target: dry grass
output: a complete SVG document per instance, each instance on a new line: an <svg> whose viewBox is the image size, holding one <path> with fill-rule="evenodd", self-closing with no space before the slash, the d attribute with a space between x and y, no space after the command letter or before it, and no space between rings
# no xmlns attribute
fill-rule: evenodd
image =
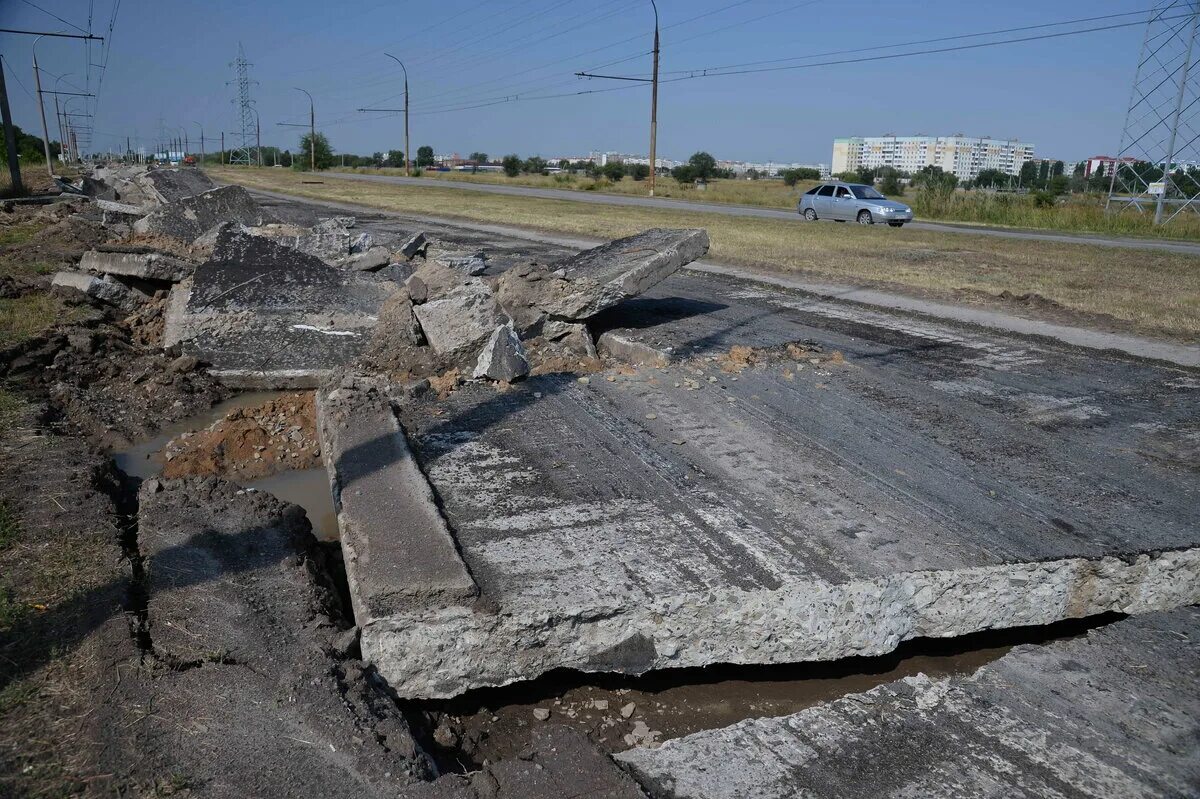
<svg viewBox="0 0 1200 799"><path fill-rule="evenodd" d="M1035 293L1077 313L1111 317L1124 327L1152 335L1188 340L1200 337L1200 258L1164 252L1132 251L1077 244L1014 240L915 230L741 218L668 210L606 206L425 187L329 180L320 185L301 184L302 175L279 170L211 170L218 179L305 197L356 203L388 210L520 226L530 229L603 238L628 235L652 226L707 228L712 242L711 255L715 260L847 282L868 282L907 288L952 299L994 297L1005 291L1018 295Z"/></svg>
<svg viewBox="0 0 1200 799"><path fill-rule="evenodd" d="M801 193L816 183L804 181L791 189L780 180L743 180L734 179L710 181L706 189L700 190L691 185L681 185L671 176L659 176L656 182L655 197L783 209L795 209ZM646 197L648 189L647 181L636 181L627 177L615 183L604 178L590 178L580 174L531 175L523 174L510 178L501 173L487 172L482 173L425 171L421 177L434 181L535 187L546 189L560 189ZM366 174L402 176L405 170L394 168L347 168L339 171Z"/></svg>

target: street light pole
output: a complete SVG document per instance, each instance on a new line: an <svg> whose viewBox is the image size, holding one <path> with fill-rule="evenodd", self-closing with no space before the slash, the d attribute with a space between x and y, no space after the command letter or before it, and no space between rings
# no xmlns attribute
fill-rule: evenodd
<svg viewBox="0 0 1200 799"><path fill-rule="evenodd" d="M56 79L54 95L55 103L55 114L60 136L60 142L66 142L67 139L65 134L64 125L65 118L62 115L64 109L60 110L58 99L59 93L59 85L62 79L75 73L65 73Z"/></svg>
<svg viewBox="0 0 1200 799"><path fill-rule="evenodd" d="M652 101L650 129L650 148L649 157L650 163L649 186L649 196L654 196L656 172L656 127L659 66L660 47L659 36L659 22L657 8L655 0L651 0L655 18L653 50Z"/></svg>
<svg viewBox="0 0 1200 799"><path fill-rule="evenodd" d="M42 36L38 36L34 41L32 46L33 58L33 68L35 75L35 82L41 121L43 129L43 142L48 174L53 178L54 175L50 159L51 159L47 127L40 78L40 71L38 65L36 53L36 46Z"/></svg>
<svg viewBox="0 0 1200 799"><path fill-rule="evenodd" d="M200 141L201 157L200 164L202 168L205 161L205 148L203 127L201 123L194 121L193 124L196 124L200 130Z"/></svg>
<svg viewBox="0 0 1200 799"><path fill-rule="evenodd" d="M307 95L310 101L310 171L315 172L315 148L316 144L315 137L315 106L311 94L307 91L298 87L294 87L296 90L301 91Z"/></svg>
<svg viewBox="0 0 1200 799"><path fill-rule="evenodd" d="M406 177L411 176L411 153L409 135L409 92L407 72L403 63L396 57L390 54L384 54L396 61L401 67L404 74L404 115L405 139L404 143L405 157L405 173Z"/></svg>

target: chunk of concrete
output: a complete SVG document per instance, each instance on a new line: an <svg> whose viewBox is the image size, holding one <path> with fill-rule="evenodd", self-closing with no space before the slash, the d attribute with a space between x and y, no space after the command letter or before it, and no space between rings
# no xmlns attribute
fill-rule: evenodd
<svg viewBox="0 0 1200 799"><path fill-rule="evenodd" d="M506 323L508 319L498 305L490 288L480 280L473 281L454 287L440 297L416 306L415 313L426 338L435 351L442 354L453 352L476 344L491 335L498 325Z"/></svg>
<svg viewBox="0 0 1200 799"><path fill-rule="evenodd" d="M318 429L334 496L340 534L357 623L364 635L379 621L400 612L422 612L426 608L465 607L479 592L457 551L455 541L439 509L431 489L408 446L405 436L387 397L379 389L368 384L346 384L317 395Z"/></svg>
<svg viewBox="0 0 1200 799"><path fill-rule="evenodd" d="M366 272L377 271L388 265L391 261L391 254L385 247L375 246L367 250L352 255L345 263L345 268L355 271Z"/></svg>
<svg viewBox="0 0 1200 799"><path fill-rule="evenodd" d="M394 284L332 267L317 258L265 239L226 229L218 239L211 260L196 268L193 279L177 286L168 305L165 344L182 343L184 352L212 365L212 373L229 385L269 388L315 387L332 370L349 362L360 353L376 325L382 304L398 287Z"/></svg>
<svg viewBox="0 0 1200 799"><path fill-rule="evenodd" d="M585 319L657 284L683 266L703 256L708 251L708 235L703 229L652 229L637 235L617 240L586 251L548 267L533 267L509 270L498 282L498 294L501 303L523 330L544 317L572 320Z"/></svg>
<svg viewBox="0 0 1200 799"><path fill-rule="evenodd" d="M158 208L136 222L133 229L138 233L163 235L183 241L191 242L222 222L234 222L250 226L262 224L268 220L268 216L244 188L237 186L225 186L191 196L186 196Z"/></svg>
<svg viewBox="0 0 1200 799"><path fill-rule="evenodd" d="M505 382L511 382L529 373L530 365L519 339L511 323L498 326L489 338L480 353L473 372L473 377Z"/></svg>
<svg viewBox="0 0 1200 799"><path fill-rule="evenodd" d="M580 357L587 358L596 358L598 355L596 346L586 325L579 323L571 323L555 320L550 320L543 326L542 335L547 341L551 342Z"/></svg>
<svg viewBox="0 0 1200 799"><path fill-rule="evenodd" d="M144 296L115 281L105 280L89 274L74 272L58 271L51 280L52 286L75 290L101 302L126 310L131 310L147 300Z"/></svg>
<svg viewBox="0 0 1200 799"><path fill-rule="evenodd" d="M147 170L141 177L140 181L162 204L169 204L213 190L217 187L205 172L194 168L160 168Z"/></svg>
<svg viewBox="0 0 1200 799"><path fill-rule="evenodd" d="M115 201L117 198L117 194L114 188L103 181L90 176L84 176L81 186L82 193L97 200Z"/></svg>
<svg viewBox="0 0 1200 799"><path fill-rule="evenodd" d="M1027 797L1171 797L1193 795L1200 784L1200 740L1193 734L1200 714L1200 609L1192 607L1130 619L1091 631L1086 637L1044 645L1020 647L970 676L937 680L918 675L780 718L752 719L724 728L667 741L657 749L634 748L616 756L654 796L666 799L789 799L801 796L924 797L931 799L972 799L983 796Z"/></svg>
<svg viewBox="0 0 1200 799"><path fill-rule="evenodd" d="M660 367L664 367L671 363L673 352L672 348L640 340L636 333L628 331L606 331L597 339L597 348L604 356L620 362L636 365Z"/></svg>
<svg viewBox="0 0 1200 799"><path fill-rule="evenodd" d="M400 248L400 254L407 259L411 260L419 254L424 256L429 244L426 234L421 231L407 239Z"/></svg>
<svg viewBox="0 0 1200 799"><path fill-rule="evenodd" d="M153 281L177 282L191 275L195 269L195 265L174 257L161 253L138 253L89 251L83 254L79 268L95 273L115 275Z"/></svg>
<svg viewBox="0 0 1200 799"><path fill-rule="evenodd" d="M487 259L485 254L481 252L455 252L442 253L436 257L435 261L454 270L470 276L477 276L483 274L487 269Z"/></svg>

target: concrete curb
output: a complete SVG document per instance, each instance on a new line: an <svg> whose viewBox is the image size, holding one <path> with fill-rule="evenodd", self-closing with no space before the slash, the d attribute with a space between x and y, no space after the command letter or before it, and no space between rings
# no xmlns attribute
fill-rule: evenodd
<svg viewBox="0 0 1200 799"><path fill-rule="evenodd" d="M375 386L345 385L317 393L316 403L318 432L331 485L356 620L366 640L371 634L371 623L401 612L417 612L421 609L466 605L480 593L457 549L456 542L438 506L431 487L417 463L386 395Z"/></svg>

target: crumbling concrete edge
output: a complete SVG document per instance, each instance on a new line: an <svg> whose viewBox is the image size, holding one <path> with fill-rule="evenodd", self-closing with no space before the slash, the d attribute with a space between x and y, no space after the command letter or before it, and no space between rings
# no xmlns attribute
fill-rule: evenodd
<svg viewBox="0 0 1200 799"><path fill-rule="evenodd" d="M662 367L668 367L673 359L673 348L668 347L658 348L646 343L637 341L616 331L607 331L598 338L596 344L599 353L611 359L634 365Z"/></svg>
<svg viewBox="0 0 1200 799"><path fill-rule="evenodd" d="M474 688L505 685L534 678L553 669L639 674L655 669L705 666L718 663L771 664L832 660L889 653L905 640L920 637L953 637L990 629L1043 625L1110 612L1136 614L1200 603L1200 547L1124 557L1074 558L949 570L911 572L834 584L813 579L773 590L743 591L728 589L634 601L617 597L606 607L503 607L497 614L453 606L394 615L363 630L362 651L402 698L448 698Z"/></svg>
<svg viewBox="0 0 1200 799"><path fill-rule="evenodd" d="M470 608L480 591L460 553L459 546L436 501L432 486L418 465L385 390L372 386L365 393L352 377L341 386L326 386L316 393L316 423L321 452L330 481L354 615L360 630L366 630L400 610L421 616L450 608ZM346 480L341 468L342 456L358 447L346 443L354 438L350 428L371 430L363 402L373 405L378 419L385 419L385 435L398 456L390 464L393 493L390 502L380 502L381 496L367 496L357 505L379 505L373 524L363 524L362 509L347 511L344 492ZM371 563L372 551L407 558L399 570L413 582L403 585L390 585L379 591L368 571L389 568L397 563ZM384 546L371 546L371 537L385 542ZM346 413L346 408L355 406L353 413Z"/></svg>

